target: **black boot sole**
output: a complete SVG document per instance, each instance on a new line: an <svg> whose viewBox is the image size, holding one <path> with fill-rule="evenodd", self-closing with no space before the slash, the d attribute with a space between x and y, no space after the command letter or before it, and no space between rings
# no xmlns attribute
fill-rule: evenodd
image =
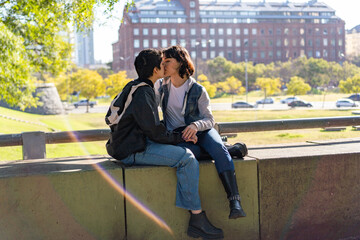
<svg viewBox="0 0 360 240"><path fill-rule="evenodd" d="M204 233L203 232L198 230L198 229L191 226L189 226L187 231L187 235L191 237L196 238L202 237L204 239L222 239L224 238L223 234L213 235L208 235Z"/></svg>
<svg viewBox="0 0 360 240"><path fill-rule="evenodd" d="M246 213L242 210L238 210L234 211L234 209L232 213L230 213L229 218L230 219L235 219L243 217L246 217Z"/></svg>

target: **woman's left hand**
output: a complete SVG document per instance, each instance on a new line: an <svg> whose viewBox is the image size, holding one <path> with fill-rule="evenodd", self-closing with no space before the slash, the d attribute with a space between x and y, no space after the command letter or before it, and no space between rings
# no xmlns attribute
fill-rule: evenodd
<svg viewBox="0 0 360 240"><path fill-rule="evenodd" d="M193 124L188 125L182 132L182 135L183 139L188 140L186 139L191 139L195 137L198 130L196 126Z"/></svg>

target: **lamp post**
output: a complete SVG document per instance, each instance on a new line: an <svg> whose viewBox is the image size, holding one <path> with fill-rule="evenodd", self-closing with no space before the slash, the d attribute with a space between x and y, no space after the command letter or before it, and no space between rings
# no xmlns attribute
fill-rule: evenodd
<svg viewBox="0 0 360 240"><path fill-rule="evenodd" d="M248 81L247 66L247 61L248 61L246 57L245 62L245 75L246 89L246 102L248 102Z"/></svg>

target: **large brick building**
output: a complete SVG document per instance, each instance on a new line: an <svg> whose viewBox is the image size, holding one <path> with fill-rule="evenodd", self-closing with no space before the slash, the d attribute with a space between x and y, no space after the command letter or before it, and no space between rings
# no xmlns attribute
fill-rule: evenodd
<svg viewBox="0 0 360 240"><path fill-rule="evenodd" d="M167 47L171 45L180 44L186 47L190 53L192 58L205 60L212 59L218 56L222 56L231 61L236 62L248 60L258 63L267 63L277 61L284 61L301 56L319 58L339 62L344 58L345 50L345 22L335 15L335 10L326 5L315 0L304 3L292 3L288 1L280 2L267 2L247 3L240 0L223 2L214 0L203 1L199 0L142 0L135 2L136 6L124 14L124 20L119 29L119 41L113 44L113 68L115 72L133 68L134 57L144 48L156 48Z"/></svg>

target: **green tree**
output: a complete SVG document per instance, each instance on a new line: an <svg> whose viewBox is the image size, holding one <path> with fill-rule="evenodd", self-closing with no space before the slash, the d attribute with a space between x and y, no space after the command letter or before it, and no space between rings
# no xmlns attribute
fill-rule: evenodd
<svg viewBox="0 0 360 240"><path fill-rule="evenodd" d="M103 80L100 74L99 74L95 71L84 69L83 69L76 72L73 77L77 80L74 81L77 83L77 90L80 91L80 96L84 97L88 100L88 104L90 100L91 99L97 97L105 93L105 85ZM89 104L87 106L86 112L89 112Z"/></svg>
<svg viewBox="0 0 360 240"><path fill-rule="evenodd" d="M127 76L126 71L121 71L117 73L109 75L108 78L107 78L104 80L106 88L106 94L113 98L118 94L121 92L124 87L131 79L127 78Z"/></svg>
<svg viewBox="0 0 360 240"><path fill-rule="evenodd" d="M242 86L242 82L238 80L238 79L233 76L230 77L226 79L226 83L228 87L228 93L233 95L236 94L243 94L241 93L245 92L245 88L243 87Z"/></svg>
<svg viewBox="0 0 360 240"><path fill-rule="evenodd" d="M256 85L261 88L264 92L264 98L265 98L270 95L272 95L278 92L280 92L280 85L281 87L280 79L278 78L257 78L256 81Z"/></svg>
<svg viewBox="0 0 360 240"><path fill-rule="evenodd" d="M360 91L360 74L353 77L349 78L345 81L346 80L341 80L339 86L341 92L346 93L359 93Z"/></svg>
<svg viewBox="0 0 360 240"><path fill-rule="evenodd" d="M33 88L34 90L33 80L30 74L31 70L31 66L29 66L29 62L26 57L26 49L22 44L23 38L15 35L0 21L0 87L0 99L12 106L17 105L23 110L27 107L35 106L35 98L33 98L32 94Z"/></svg>
<svg viewBox="0 0 360 240"><path fill-rule="evenodd" d="M311 89L310 85L306 83L305 83L304 79L300 78L301 77L293 76L295 77L291 77L290 81L287 85L286 83L287 89L287 94L292 95L303 95L310 91Z"/></svg>
<svg viewBox="0 0 360 240"><path fill-rule="evenodd" d="M216 94L216 86L212 85L208 79L206 75L202 74L198 76L198 81L206 90L210 98L213 98Z"/></svg>
<svg viewBox="0 0 360 240"><path fill-rule="evenodd" d="M2 99L12 105L28 106L36 104L31 92L31 84L35 81L30 77L37 73L44 79L44 74L49 73L55 76L66 70L70 61L71 53L71 46L65 37L69 30L69 26L76 25L76 29L86 29L90 27L94 19L94 10L97 5L105 6L105 11L109 16L114 5L121 0L109 0L89 1L75 0L71 1L49 0L0 0L0 14L1 54L1 59L8 58L8 61L0 61L0 67L2 74L0 81L1 86L14 84L14 87L7 87L5 97L2 95ZM128 7L134 2L126 0L122 2ZM2 49L13 49L12 54ZM19 89L23 90L20 97ZM15 67L8 68L9 64ZM19 67L22 63L25 67Z"/></svg>

